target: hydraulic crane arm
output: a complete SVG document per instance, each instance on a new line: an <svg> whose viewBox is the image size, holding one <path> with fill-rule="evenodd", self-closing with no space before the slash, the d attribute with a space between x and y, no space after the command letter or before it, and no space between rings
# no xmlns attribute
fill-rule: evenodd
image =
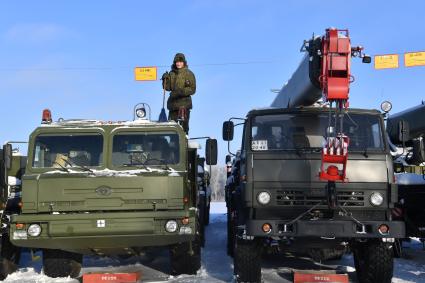
<svg viewBox="0 0 425 283"><path fill-rule="evenodd" d="M354 77L351 74L351 57L361 57L365 63L370 63L370 57L366 56L362 53L363 49L361 46L355 47L351 46L348 30L340 30L331 28L326 30L325 35L305 41L301 50L307 52L298 68L285 86L281 90L271 105L273 107L287 108L312 105L322 97L323 103L328 103L330 112L335 111L335 126L332 132L326 133L326 143L323 148L322 153L322 162L321 171L319 174L320 179L331 181L345 181L349 139L343 132L343 109L348 107L349 91L350 83L354 81ZM331 126L331 120L328 125Z"/></svg>

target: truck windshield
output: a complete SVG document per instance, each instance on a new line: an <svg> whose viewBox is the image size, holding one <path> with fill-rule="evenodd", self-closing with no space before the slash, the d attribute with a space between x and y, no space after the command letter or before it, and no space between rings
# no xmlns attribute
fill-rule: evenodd
<svg viewBox="0 0 425 283"><path fill-rule="evenodd" d="M102 134L76 134L56 135L38 135L35 140L33 159L32 164L33 168L54 168L71 167L100 166L102 163L103 139Z"/></svg>
<svg viewBox="0 0 425 283"><path fill-rule="evenodd" d="M116 166L160 165L175 164L179 163L179 136L175 133L150 133L146 132L142 133L138 132L127 132L114 135L113 141L112 164Z"/></svg>
<svg viewBox="0 0 425 283"><path fill-rule="evenodd" d="M257 116L252 118L251 139L251 149L256 151L265 150L291 150L315 148L321 148L325 140L326 132L329 125L329 115L321 113L305 113L301 114L286 114ZM349 114L344 116L343 131L350 139L349 150L354 151L377 150L383 150L383 142L379 117L373 115Z"/></svg>

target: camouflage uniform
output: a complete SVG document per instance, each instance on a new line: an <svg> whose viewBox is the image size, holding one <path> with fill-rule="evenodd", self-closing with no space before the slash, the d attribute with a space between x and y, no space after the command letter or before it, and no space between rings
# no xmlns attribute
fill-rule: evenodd
<svg viewBox="0 0 425 283"><path fill-rule="evenodd" d="M189 130L189 125L190 111L192 108L192 101L191 97L196 91L196 81L193 72L189 70L184 54L180 53L177 53L174 58L173 64L169 73L167 72L162 76L163 86L166 91L170 91L170 95L167 102L167 107L169 111L169 120L177 121L178 117L179 109L183 107L186 109L187 117L183 124L184 131L185 130L187 134ZM178 61L184 62L184 68L179 69L175 66Z"/></svg>

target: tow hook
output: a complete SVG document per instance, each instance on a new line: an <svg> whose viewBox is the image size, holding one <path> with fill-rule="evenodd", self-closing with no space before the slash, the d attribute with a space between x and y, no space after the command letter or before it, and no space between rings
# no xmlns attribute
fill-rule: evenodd
<svg viewBox="0 0 425 283"><path fill-rule="evenodd" d="M293 232L293 226L290 224L284 224L283 227L283 231L281 232L286 233Z"/></svg>
<svg viewBox="0 0 425 283"><path fill-rule="evenodd" d="M355 227L357 227L356 232L358 234L364 234L368 233L366 231L366 226L363 224L359 224Z"/></svg>
<svg viewBox="0 0 425 283"><path fill-rule="evenodd" d="M333 210L337 208L337 201L336 186L334 181L328 181L328 183L326 187L327 189L327 200L329 209L331 209Z"/></svg>

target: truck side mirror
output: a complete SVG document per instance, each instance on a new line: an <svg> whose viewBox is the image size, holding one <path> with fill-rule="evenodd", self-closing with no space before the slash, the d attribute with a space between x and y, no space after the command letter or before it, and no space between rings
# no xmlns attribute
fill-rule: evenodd
<svg viewBox="0 0 425 283"><path fill-rule="evenodd" d="M13 153L12 145L9 143L8 143L3 146L3 156L4 166L6 170L10 169L12 166L12 151Z"/></svg>
<svg viewBox="0 0 425 283"><path fill-rule="evenodd" d="M413 139L413 159L415 163L420 164L424 162L425 162L425 145L424 138Z"/></svg>
<svg viewBox="0 0 425 283"><path fill-rule="evenodd" d="M410 137L409 137L410 135L409 126L408 122L404 120L400 120L398 123L398 140L403 143L408 141Z"/></svg>
<svg viewBox="0 0 425 283"><path fill-rule="evenodd" d="M371 63L371 60L372 62L371 56L367 55L364 55L362 59L362 63L367 63L367 64Z"/></svg>
<svg viewBox="0 0 425 283"><path fill-rule="evenodd" d="M234 123L231 121L225 121L223 124L223 128L222 132L223 140L225 141L229 141L233 140L234 132Z"/></svg>
<svg viewBox="0 0 425 283"><path fill-rule="evenodd" d="M226 165L227 163L231 162L231 156L230 155L226 155L225 160Z"/></svg>
<svg viewBox="0 0 425 283"><path fill-rule="evenodd" d="M218 150L217 145L217 140L215 139L210 139L210 138L206 140L206 151L205 149L206 161L207 165L216 165L217 163Z"/></svg>

